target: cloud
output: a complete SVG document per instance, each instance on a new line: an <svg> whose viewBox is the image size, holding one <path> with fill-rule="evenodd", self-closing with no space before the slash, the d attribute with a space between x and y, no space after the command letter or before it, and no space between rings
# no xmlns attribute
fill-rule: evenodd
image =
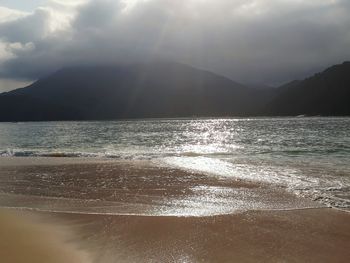
<svg viewBox="0 0 350 263"><path fill-rule="evenodd" d="M242 82L280 83L297 78L302 78L329 65L350 59L350 5L348 0L321 0L317 1L295 0L220 0L214 1L198 0L92 0L61 1L55 0L29 14L18 13L14 19L15 11L6 19L0 20L0 76L17 79L22 78L35 79L65 66L81 64L124 63L160 58L174 60L220 73Z"/></svg>
<svg viewBox="0 0 350 263"><path fill-rule="evenodd" d="M10 20L15 20L22 17L26 15L28 15L28 13L16 10L15 10L0 6L0 23L7 22L12 21Z"/></svg>

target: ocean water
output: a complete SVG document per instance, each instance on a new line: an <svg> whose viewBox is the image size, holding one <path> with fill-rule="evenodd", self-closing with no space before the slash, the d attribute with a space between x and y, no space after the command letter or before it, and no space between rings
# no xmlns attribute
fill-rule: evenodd
<svg viewBox="0 0 350 263"><path fill-rule="evenodd" d="M0 162L2 156L24 157L29 156L111 158L125 160L148 160L160 166L172 167L204 173L216 177L240 179L283 187L296 194L310 198L326 205L348 210L350 206L350 118L323 118L292 118L210 119L160 119L117 121L55 122L20 123L0 123Z"/></svg>

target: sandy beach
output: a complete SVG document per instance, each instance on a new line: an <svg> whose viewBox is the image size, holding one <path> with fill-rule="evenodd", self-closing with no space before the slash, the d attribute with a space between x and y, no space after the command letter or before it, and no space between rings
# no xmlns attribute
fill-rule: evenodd
<svg viewBox="0 0 350 263"><path fill-rule="evenodd" d="M350 213L323 207L317 203L294 195L282 189L256 184L252 182L218 178L174 169L157 167L144 163L131 163L103 161L97 162L50 159L35 160L18 158L15 162L10 158L0 164L1 196L0 200L2 208L0 214L0 257L3 262L200 262L348 262L350 255ZM235 205L242 197L248 209L243 209L242 204Z"/></svg>
<svg viewBox="0 0 350 263"><path fill-rule="evenodd" d="M155 217L133 216L113 216L72 214L42 213L28 216L29 213L1 211L0 216L0 242L1 246L0 255L2 262L183 262L348 262L350 255L350 231L349 214L331 209L311 209L313 210L250 212L232 215L208 217Z"/></svg>

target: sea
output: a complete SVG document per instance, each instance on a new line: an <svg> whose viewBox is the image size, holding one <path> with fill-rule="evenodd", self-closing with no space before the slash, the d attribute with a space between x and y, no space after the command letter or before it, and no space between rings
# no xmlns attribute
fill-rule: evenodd
<svg viewBox="0 0 350 263"><path fill-rule="evenodd" d="M196 118L174 119L151 119L104 121L37 122L0 123L0 157L80 157L96 159L100 158L131 161L142 160L149 161L158 165L206 174L221 178L230 178L272 185L277 187L281 186L291 192L311 199L328 206L350 211L350 118L320 117L294 117L292 118Z"/></svg>

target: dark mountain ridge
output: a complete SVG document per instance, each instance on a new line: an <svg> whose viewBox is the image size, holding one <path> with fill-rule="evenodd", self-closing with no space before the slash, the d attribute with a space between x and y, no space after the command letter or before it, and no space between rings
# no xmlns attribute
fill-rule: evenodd
<svg viewBox="0 0 350 263"><path fill-rule="evenodd" d="M300 115L342 116L350 116L350 62L344 62L344 63L330 67L321 73L318 73L302 81L294 81L283 86L278 89L275 97L267 106L264 111L269 115L293 116Z"/></svg>
<svg viewBox="0 0 350 263"><path fill-rule="evenodd" d="M89 66L65 68L45 78L41 79L27 87L0 94L0 121L39 121L62 120L93 120L139 118L176 117L194 117L257 116L267 115L272 116L321 115L350 115L350 61L334 66L305 80L292 82L279 88L267 89L253 89L216 74L181 64L166 62L129 65L127 66Z"/></svg>
<svg viewBox="0 0 350 263"><path fill-rule="evenodd" d="M174 63L154 63L145 65L117 66L82 67L66 68L38 81L27 87L4 93L0 95L0 111L7 110L6 114L0 113L0 121L50 120L74 120L167 117L212 116L244 116L248 114L255 114L264 104L266 100L270 99L268 92L250 89L229 79L204 70L199 70L186 65ZM35 101L37 112L33 113L34 109L28 114L27 110L30 105L30 101ZM46 108L45 115L39 113ZM16 97L20 103L16 104ZM261 96L257 97L258 92Z"/></svg>

